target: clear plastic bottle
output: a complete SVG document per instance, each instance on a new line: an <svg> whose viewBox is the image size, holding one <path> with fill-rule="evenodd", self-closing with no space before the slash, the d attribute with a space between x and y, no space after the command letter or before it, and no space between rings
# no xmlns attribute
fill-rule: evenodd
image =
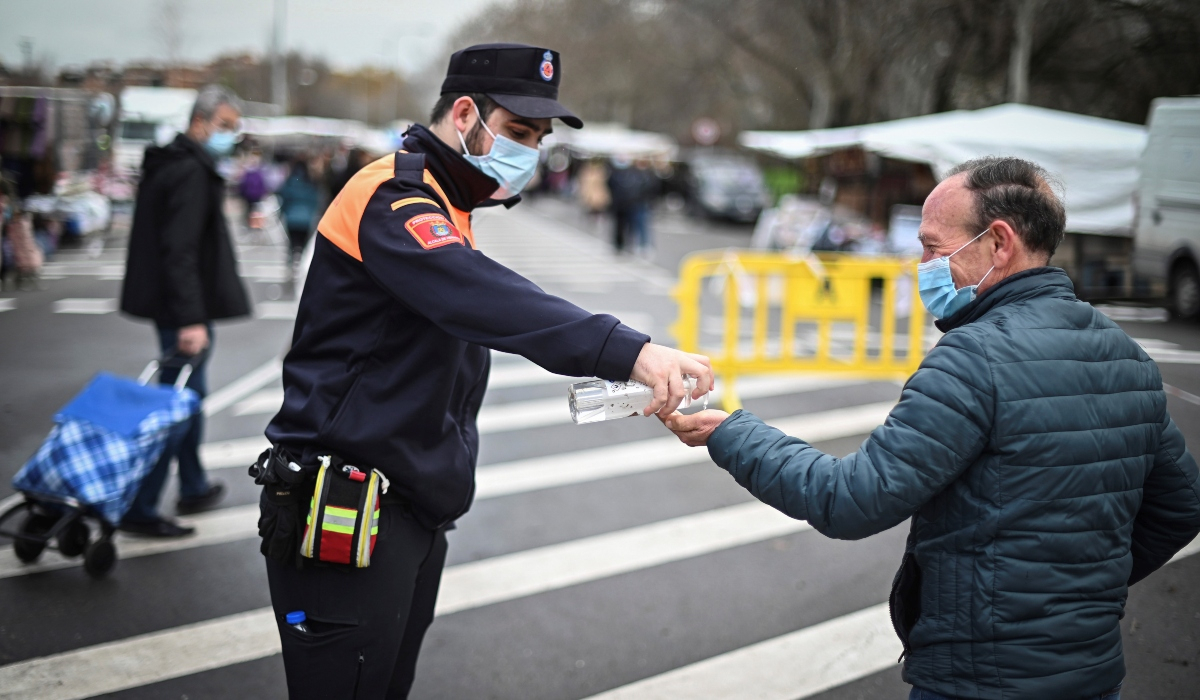
<svg viewBox="0 0 1200 700"><path fill-rule="evenodd" d="M306 623L306 614L302 611L294 611L286 614L286 621L288 625L303 633L308 633L308 627Z"/></svg>
<svg viewBox="0 0 1200 700"><path fill-rule="evenodd" d="M568 388L568 399L572 420L577 424L586 424L640 415L653 400L653 391L649 386L637 381L618 382L598 379L574 384ZM697 379L689 375L684 375L684 383L688 394L678 408L686 408L692 404L691 393L696 389ZM704 406L707 407L708 395L704 395Z"/></svg>

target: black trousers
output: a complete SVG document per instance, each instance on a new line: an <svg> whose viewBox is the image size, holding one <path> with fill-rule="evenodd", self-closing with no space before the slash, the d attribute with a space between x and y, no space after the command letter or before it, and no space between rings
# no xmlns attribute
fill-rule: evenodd
<svg viewBox="0 0 1200 700"><path fill-rule="evenodd" d="M445 531L430 531L416 522L401 505L385 504L381 507L379 531L370 566L364 569L310 564L301 569L266 558L271 598L280 633L290 700L371 700L408 698L424 633L434 618L434 608L446 553ZM302 632L286 624L287 612L305 611L309 632Z"/></svg>

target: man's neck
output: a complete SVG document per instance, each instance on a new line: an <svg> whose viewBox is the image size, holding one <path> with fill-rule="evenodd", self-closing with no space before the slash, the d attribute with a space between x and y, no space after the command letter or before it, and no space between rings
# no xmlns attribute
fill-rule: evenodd
<svg viewBox="0 0 1200 700"><path fill-rule="evenodd" d="M458 153L462 154L462 148L453 123L450 119L443 118L442 120L430 126L427 130L436 136L448 147L452 150Z"/></svg>

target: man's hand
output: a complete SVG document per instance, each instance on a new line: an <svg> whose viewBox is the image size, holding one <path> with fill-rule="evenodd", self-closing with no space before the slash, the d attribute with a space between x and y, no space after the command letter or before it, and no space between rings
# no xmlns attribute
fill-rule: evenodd
<svg viewBox="0 0 1200 700"><path fill-rule="evenodd" d="M706 356L688 353L652 343L645 343L635 363L631 379L644 383L653 389L655 400L643 411L646 416L657 413L660 418L665 418L676 410L687 394L683 379L684 374L697 377L697 385L692 394L693 399L699 398L712 389L714 385L711 363Z"/></svg>
<svg viewBox="0 0 1200 700"><path fill-rule="evenodd" d="M182 327L178 330L177 347L178 352L184 355L191 356L198 354L209 346L209 337L207 329L203 323Z"/></svg>
<svg viewBox="0 0 1200 700"><path fill-rule="evenodd" d="M689 415L674 413L660 418L666 426L685 444L692 447L705 446L712 432L729 417L728 413L718 410L705 410Z"/></svg>

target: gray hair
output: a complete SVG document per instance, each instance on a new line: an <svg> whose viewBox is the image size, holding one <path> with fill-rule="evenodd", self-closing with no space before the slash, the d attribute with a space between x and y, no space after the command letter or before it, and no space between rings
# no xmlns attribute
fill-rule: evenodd
<svg viewBox="0 0 1200 700"><path fill-rule="evenodd" d="M1009 223L1031 251L1040 252L1052 257L1063 238L1066 218L1064 205L1055 191L1055 185L1061 186L1044 168L1032 162L1012 157L982 157L965 162L952 169L946 177L966 173L965 185L974 195L976 221L972 226L971 231L982 230L998 219Z"/></svg>
<svg viewBox="0 0 1200 700"><path fill-rule="evenodd" d="M211 120L219 107L227 104L240 114L244 113L244 105L241 99L230 89L221 85L211 84L202 88L199 92L195 103L192 109L190 120L194 121L198 117L205 120Z"/></svg>

